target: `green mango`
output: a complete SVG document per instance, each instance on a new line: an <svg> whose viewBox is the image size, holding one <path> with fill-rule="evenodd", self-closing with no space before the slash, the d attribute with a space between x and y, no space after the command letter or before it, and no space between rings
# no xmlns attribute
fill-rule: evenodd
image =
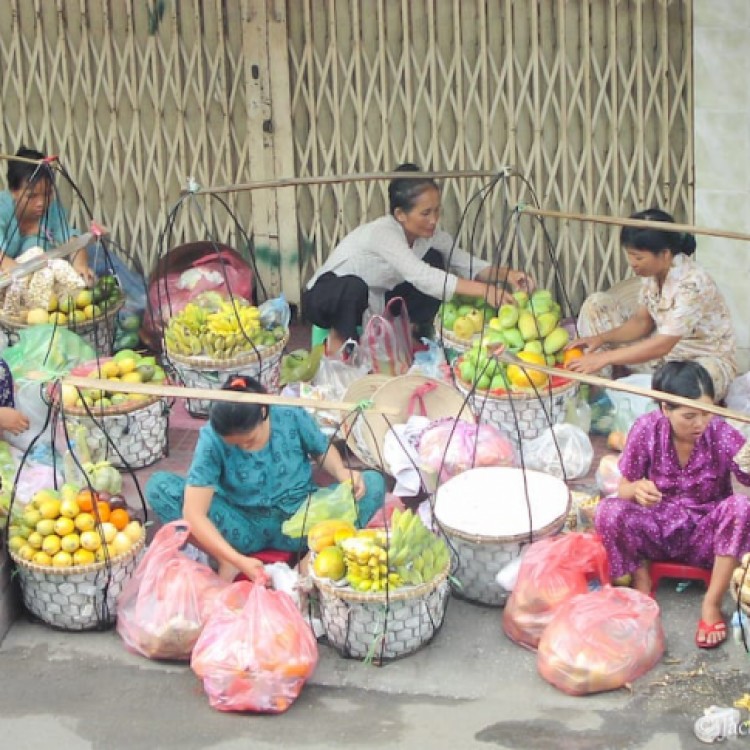
<svg viewBox="0 0 750 750"><path fill-rule="evenodd" d="M548 355L552 355L563 349L569 343L569 334L567 329L560 327L556 328L547 335L544 340L544 353Z"/></svg>
<svg viewBox="0 0 750 750"><path fill-rule="evenodd" d="M559 321L558 316L553 312L551 311L540 314L536 316L538 330L540 338L544 338L555 329Z"/></svg>
<svg viewBox="0 0 750 750"><path fill-rule="evenodd" d="M540 338L539 331L535 317L530 311L524 311L519 315L518 325L518 329L525 342Z"/></svg>

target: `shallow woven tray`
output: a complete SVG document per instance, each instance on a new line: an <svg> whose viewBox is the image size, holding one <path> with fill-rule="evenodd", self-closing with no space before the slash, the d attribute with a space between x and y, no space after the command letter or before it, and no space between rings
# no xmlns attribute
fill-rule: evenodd
<svg viewBox="0 0 750 750"><path fill-rule="evenodd" d="M57 324L63 328L67 328L74 332L81 334L94 330L100 323L110 323L124 305L124 296L120 296L117 300L107 303L106 311L100 315L74 324ZM24 319L20 317L7 315L0 312L0 326L4 327L11 330L16 330L31 327Z"/></svg>
<svg viewBox="0 0 750 750"><path fill-rule="evenodd" d="M387 592L358 592L348 586L338 586L330 582L330 579L321 579L311 572L311 577L317 587L331 595L347 601L362 603L384 604L388 601L402 601L422 597L434 591L447 577L449 573L450 563L447 563L443 571L439 573L430 581L414 586L403 586L391 589Z"/></svg>
<svg viewBox="0 0 750 750"><path fill-rule="evenodd" d="M357 404L364 400L371 400L377 390L392 378L390 376L377 373L365 375L365 376L350 384L342 398L342 402ZM367 429L364 423L358 425L363 418L357 414L347 415L340 425L340 431L345 438L349 448L362 462L372 466L376 462L375 457L367 455L367 461L362 457L368 453L367 447L362 445L355 433L361 428Z"/></svg>
<svg viewBox="0 0 750 750"><path fill-rule="evenodd" d="M247 352L230 359L216 359L202 355L191 356L175 353L165 342L166 352L171 360L195 370L231 370L235 368L265 360L281 354L288 343L290 335L288 329L284 337L273 345L251 349Z"/></svg>

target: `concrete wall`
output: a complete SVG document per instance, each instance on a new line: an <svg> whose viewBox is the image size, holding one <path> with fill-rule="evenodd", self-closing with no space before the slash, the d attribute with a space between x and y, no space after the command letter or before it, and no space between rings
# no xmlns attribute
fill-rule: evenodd
<svg viewBox="0 0 750 750"><path fill-rule="evenodd" d="M750 77L750 4L747 0L694 0L694 51L695 225L750 233L750 96L747 82ZM746 324L750 311L750 242L733 241L699 236L697 257L702 265L710 271L728 300L737 334L739 363L742 371L750 370L750 327Z"/></svg>

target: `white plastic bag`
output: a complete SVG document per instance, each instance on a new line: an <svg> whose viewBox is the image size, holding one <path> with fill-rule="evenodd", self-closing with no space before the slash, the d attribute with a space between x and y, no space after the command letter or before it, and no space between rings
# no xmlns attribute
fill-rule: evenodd
<svg viewBox="0 0 750 750"><path fill-rule="evenodd" d="M619 457L609 453L601 458L595 477L597 486L605 496L614 495L618 489L621 476L618 464Z"/></svg>
<svg viewBox="0 0 750 750"><path fill-rule="evenodd" d="M523 460L527 468L551 474L556 477L569 480L579 478L586 475L590 469L594 453L589 436L579 428L571 424L563 423L546 429L540 436L522 445Z"/></svg>

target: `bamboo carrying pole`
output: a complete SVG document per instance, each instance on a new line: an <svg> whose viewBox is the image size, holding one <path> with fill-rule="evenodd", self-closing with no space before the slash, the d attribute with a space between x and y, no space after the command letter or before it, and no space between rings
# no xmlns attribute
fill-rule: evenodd
<svg viewBox="0 0 750 750"><path fill-rule="evenodd" d="M122 383L116 381L69 375L61 380L62 384L84 389L97 389L122 393L130 393L169 398L191 398L205 400L274 405L306 407L321 410L334 410L352 412L359 408L359 404L277 396L270 394L260 394L226 390L218 390L146 383ZM399 416L401 411L392 407L374 407L363 409L363 412L391 416Z"/></svg>

